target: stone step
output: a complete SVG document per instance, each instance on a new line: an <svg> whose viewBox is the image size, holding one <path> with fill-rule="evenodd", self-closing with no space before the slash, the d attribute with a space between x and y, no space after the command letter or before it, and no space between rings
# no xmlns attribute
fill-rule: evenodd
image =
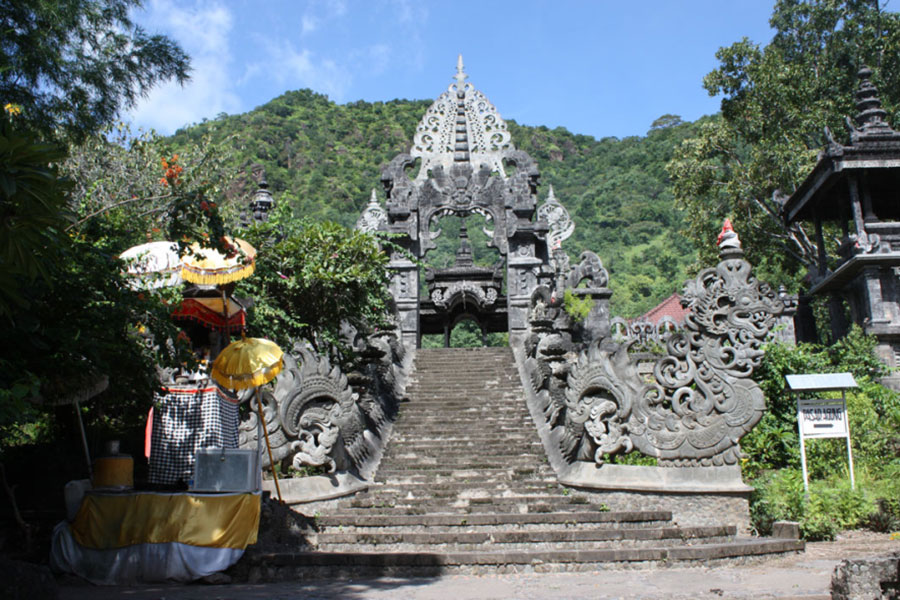
<svg viewBox="0 0 900 600"><path fill-rule="evenodd" d="M556 475L548 468L525 474L517 474L499 469L484 469L449 471L437 476L427 470L403 469L380 470L373 483L389 486L403 484L424 484L430 481L437 486L441 486L459 483L467 483L474 487L489 487L499 488L501 483L503 487L508 487L517 482L530 487L557 484ZM498 483L492 487L492 482Z"/></svg>
<svg viewBox="0 0 900 600"><path fill-rule="evenodd" d="M513 504L547 505L557 507L556 510L564 510L570 505L580 505L591 504L587 497L576 495L547 494L539 495L520 495L510 494L502 496L489 496L461 498L449 505L445 500L439 501L429 498L393 498L389 504L380 496L364 492L340 501L341 507L362 508L388 508L404 506L417 507L430 507L433 512L438 512L448 506L459 507L474 507L478 506L488 508L493 506L496 512L504 512L497 507ZM594 504L599 511L601 505Z"/></svg>
<svg viewBox="0 0 900 600"><path fill-rule="evenodd" d="M541 525L554 524L570 525L603 523L608 525L633 524L642 524L671 521L672 516L670 511L609 511L607 512L560 512L524 514L512 513L473 514L467 515L443 514L407 515L390 515L359 513L353 512L332 514L318 517L317 524L321 527L353 527L357 528L376 527L460 527Z"/></svg>
<svg viewBox="0 0 900 600"><path fill-rule="evenodd" d="M799 551L803 549L803 543L795 540L771 539L739 539L732 542L672 547L582 549L574 550L531 550L447 552L331 552L249 553L234 572L236 580L285 581L306 577L415 576L433 576L452 573L495 573L528 571L543 572L598 570L634 564L649 568L679 564L684 566L705 565L712 561L740 557Z"/></svg>
<svg viewBox="0 0 900 600"><path fill-rule="evenodd" d="M435 552L434 546L441 546L440 551L446 552L495 549L500 550L532 550L536 544L540 544L542 550L581 549L648 546L669 547L687 542L692 544L705 543L723 543L732 541L736 532L736 527L712 526L683 528L677 527L647 528L643 529L631 528L576 530L572 529L513 531L393 532L376 531L370 532L330 532L317 534L319 546L322 551L350 551L357 549L369 552L378 551L399 551L417 549L424 552Z"/></svg>
<svg viewBox="0 0 900 600"><path fill-rule="evenodd" d="M495 435L491 438L477 440L461 438L448 443L446 439L439 442L431 440L425 440L407 443L403 445L392 443L398 437L392 436L388 442L386 452L398 451L415 452L433 450L437 451L443 449L447 452L461 452L465 450L471 453L471 449L484 450L492 450L497 449L521 451L523 453L531 452L535 454L543 455L543 446L536 436L532 436L529 441L514 445L505 439L498 439Z"/></svg>
<svg viewBox="0 0 900 600"><path fill-rule="evenodd" d="M485 504L452 503L425 503L415 506L404 505L365 507L350 505L345 505L340 509L342 514L349 514L356 511L362 514L372 514L373 507L381 515L414 515L437 514L469 514L498 512L514 514L544 514L554 512L604 512L609 509L603 504L548 504L524 502L498 502L489 505Z"/></svg>
<svg viewBox="0 0 900 600"><path fill-rule="evenodd" d="M450 415L435 415L426 413L419 415L403 415L395 421L395 426L402 427L403 431L416 430L423 428L434 428L437 423L444 430L460 432L479 430L483 433L488 434L499 428L520 430L533 422L530 415L496 415L487 413L483 415L476 414L470 415L465 415L455 418Z"/></svg>
<svg viewBox="0 0 900 600"><path fill-rule="evenodd" d="M430 441L422 441L403 445L390 445L386 451L383 460L424 460L449 461L448 464L467 461L492 462L502 460L507 457L511 458L518 457L541 461L545 461L542 449L539 443L529 444L527 449L512 446L508 444L497 444L489 447L479 444L464 441L452 444Z"/></svg>
<svg viewBox="0 0 900 600"><path fill-rule="evenodd" d="M412 381L407 387L407 394L421 402L430 402L438 403L450 401L463 402L472 402L479 400L497 405L515 402L524 402L524 396L520 386L513 382L500 382L496 381L480 383L476 385L457 383L450 381L442 380L428 383ZM414 396L409 392L416 392Z"/></svg>
<svg viewBox="0 0 900 600"><path fill-rule="evenodd" d="M495 446L503 444L506 450L519 447L519 443L528 444L536 443L534 437L521 434L508 434L499 441L497 436L480 436L460 434L441 436L425 434L412 434L408 436L401 434L392 437L389 447L393 446L406 447L410 445L417 445L427 450L433 450L439 446L450 449L471 448L491 448L486 445L493 442ZM476 456L481 452L476 452L472 454Z"/></svg>
<svg viewBox="0 0 900 600"><path fill-rule="evenodd" d="M435 491L448 490L464 491L467 487L473 490L484 490L490 492L501 492L510 488L519 489L529 489L527 493L540 492L546 493L550 490L562 491L555 477L551 476L549 480L544 481L542 475L538 474L540 481L534 478L502 477L490 477L476 473L468 476L432 478L431 482ZM400 475L389 479L404 479L404 482L388 482L380 475L376 475L374 482L370 487L373 491L383 492L391 488L409 490L425 490L424 486L428 484L427 476Z"/></svg>
<svg viewBox="0 0 900 600"><path fill-rule="evenodd" d="M509 441L506 435L513 435L515 440L536 439L535 433L523 431L524 426L503 426L493 427L488 431L457 430L437 424L431 426L422 425L406 428L400 425L397 440L426 434L435 435L440 438L467 440L468 439L482 441L496 440L501 437L504 441Z"/></svg>
<svg viewBox="0 0 900 600"><path fill-rule="evenodd" d="M413 447L397 445L390 446L384 455L384 459L411 461L422 460L439 463L445 460L449 463L466 461L478 463L488 462L493 463L506 459L534 460L543 457L542 449L538 443L526 450L506 443L486 447L480 444L467 444L463 443L448 447L442 440L432 441L429 446L424 441Z"/></svg>
<svg viewBox="0 0 900 600"><path fill-rule="evenodd" d="M734 526L680 527L673 523L670 510L610 511L591 497L559 485L546 457L528 408L510 348L492 349L443 349L418 351L412 376L373 485L365 492L335 502L316 518L318 552L261 555L250 551L239 564L261 580L303 577L430 575L444 573L489 573L535 571L581 571L629 565L703 564L738 557L800 550L804 544L793 540L736 540Z"/></svg>
<svg viewBox="0 0 900 600"><path fill-rule="evenodd" d="M476 457L460 454L449 456L430 456L422 454L411 456L407 454L393 454L384 456L381 461L381 469L393 471L420 470L433 471L439 469L446 469L459 470L512 468L517 469L529 469L544 468L546 463L540 461L539 457L532 454L503 454L499 453Z"/></svg>

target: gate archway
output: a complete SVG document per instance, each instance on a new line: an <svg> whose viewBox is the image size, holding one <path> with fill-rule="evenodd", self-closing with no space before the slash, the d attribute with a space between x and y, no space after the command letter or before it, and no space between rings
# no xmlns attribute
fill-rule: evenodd
<svg viewBox="0 0 900 600"><path fill-rule="evenodd" d="M477 319L492 331L508 331L511 339L526 332L529 301L536 287L553 276L547 242L548 224L544 219L534 221L539 173L535 160L512 144L507 126L489 100L468 82L460 56L454 83L434 101L419 123L409 152L397 155L381 173L387 201L382 209L374 195L357 226L364 229L381 229L398 235L393 241L410 253L395 252L391 258L391 289L398 311L403 342L409 347L418 347L422 331L442 330L454 318L460 302L477 306ZM431 250L440 231L431 229L435 220L450 215L462 218L475 214L485 217L489 246L495 248L502 259L497 272L485 273L463 265L457 273L433 273L428 299L420 298L420 275L417 263ZM435 302L432 282L441 295L441 302ZM499 290L493 285L498 272L501 280ZM506 294L501 293L504 278Z"/></svg>

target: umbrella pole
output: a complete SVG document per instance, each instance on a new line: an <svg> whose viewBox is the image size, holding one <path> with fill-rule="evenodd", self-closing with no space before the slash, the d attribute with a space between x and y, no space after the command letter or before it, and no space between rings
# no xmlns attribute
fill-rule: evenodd
<svg viewBox="0 0 900 600"><path fill-rule="evenodd" d="M228 321L229 315L229 308L228 308L226 292L223 285L222 289L223 309L224 319L223 334L224 340L219 341L222 346L222 350L229 345L223 342L231 342L230 330Z"/></svg>
<svg viewBox="0 0 900 600"><path fill-rule="evenodd" d="M77 398L74 403L75 409L80 431L84 451L87 464L88 473L91 480L93 480L92 467L88 445L79 404Z"/></svg>
<svg viewBox="0 0 900 600"><path fill-rule="evenodd" d="M279 502L283 502L277 475L274 465L273 455L272 455L267 428L264 417L262 407L260 391L260 387L256 387L258 412L264 435L269 458L276 490L278 496Z"/></svg>

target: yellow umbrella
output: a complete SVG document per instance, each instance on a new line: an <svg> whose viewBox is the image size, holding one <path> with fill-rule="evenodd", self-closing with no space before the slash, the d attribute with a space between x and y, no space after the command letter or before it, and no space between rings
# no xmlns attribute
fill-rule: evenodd
<svg viewBox="0 0 900 600"><path fill-rule="evenodd" d="M214 249L202 247L196 242L189 247L190 251L183 259L182 278L187 281L203 285L222 285L243 279L249 276L254 272L255 266L256 249L245 241L238 238L225 237L225 246L231 249L230 255L225 255Z"/></svg>
<svg viewBox="0 0 900 600"><path fill-rule="evenodd" d="M241 340L235 341L225 348L214 361L211 372L212 378L222 386L236 390L256 387L258 415L265 439L279 502L282 498L270 445L260 396L259 387L272 380L283 368L283 352L274 342L259 338L247 338L242 336Z"/></svg>

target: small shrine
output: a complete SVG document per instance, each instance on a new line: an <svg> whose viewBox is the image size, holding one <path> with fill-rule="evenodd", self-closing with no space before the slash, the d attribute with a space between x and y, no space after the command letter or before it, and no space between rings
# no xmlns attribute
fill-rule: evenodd
<svg viewBox="0 0 900 600"><path fill-rule="evenodd" d="M850 145L842 145L829 136L830 142L820 155L818 163L781 209L786 226L798 222L813 222L818 256L817 269L811 275L810 295L831 298L831 328L835 337L843 336L847 327L840 301L847 303L852 321L878 339L877 353L889 367L900 367L900 208L897 191L900 187L900 134L888 124L869 68L863 67L858 74L860 82L856 96L858 112L855 126L847 119L850 136ZM840 242L836 256L829 256L826 250L825 223L835 223L840 229Z"/></svg>
<svg viewBox="0 0 900 600"><path fill-rule="evenodd" d="M503 274L503 261L492 267L475 267L466 227L464 223L460 230L460 244L454 265L443 269L426 269L425 277L430 299L420 302L420 325L422 334L443 334L445 347L450 347L450 335L456 324L465 319L472 319L479 325L483 340L488 333L507 331L507 314L505 298L502 294Z"/></svg>

